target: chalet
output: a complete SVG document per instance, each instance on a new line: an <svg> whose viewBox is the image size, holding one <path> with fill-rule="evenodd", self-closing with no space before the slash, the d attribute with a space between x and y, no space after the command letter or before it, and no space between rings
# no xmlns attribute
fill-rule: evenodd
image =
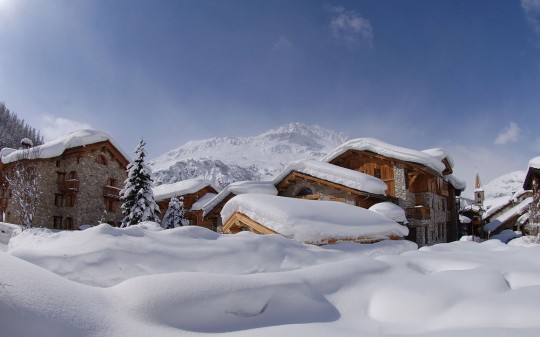
<svg viewBox="0 0 540 337"><path fill-rule="evenodd" d="M35 165L39 173L38 182L41 193L34 220L34 225L57 229L77 229L84 224L95 225L101 220L115 225L122 219L119 202L119 192L122 184L126 177L126 168L130 160L128 156L108 134L94 130L81 130L42 145L27 149L2 149L0 168L0 204L3 217L6 222L21 223L16 214L17 206L12 196L7 178L18 165Z"/></svg>
<svg viewBox="0 0 540 337"><path fill-rule="evenodd" d="M344 202L351 205L368 208L376 203L383 201L387 199L385 193L387 186L384 182L377 178L363 173L316 160L309 159L295 162L287 166L273 181L278 191L278 195L288 197L316 200L327 200Z"/></svg>
<svg viewBox="0 0 540 337"><path fill-rule="evenodd" d="M232 183L224 188L221 192L211 198L205 203L200 202L192 206L191 209L197 216L196 224L214 230L218 230L223 224L222 218L220 213L227 202L237 195L249 193L256 194L263 194L276 195L277 191L272 182L266 181L242 181Z"/></svg>
<svg viewBox="0 0 540 337"><path fill-rule="evenodd" d="M190 220L190 225L199 225L198 221L197 212L200 208L200 203L204 204L210 200L209 197L215 197L219 190L211 181L204 179L191 179L169 184L163 184L153 188L154 198L160 209L162 218L165 215L172 197L182 197L184 206L186 219Z"/></svg>
<svg viewBox="0 0 540 337"><path fill-rule="evenodd" d="M421 246L456 240L458 235L458 197L466 184L453 176L453 159L442 149L432 149L420 151L394 146L372 138L360 138L351 140L343 144L323 158L322 161L351 170L355 170L382 180L387 185L386 194L388 199L403 208L406 212L410 232L408 238Z"/></svg>
<svg viewBox="0 0 540 337"><path fill-rule="evenodd" d="M225 222L222 228L223 233L234 234L243 231L249 231L259 234L280 234L302 243L322 245L344 242L372 243L389 239L400 239L407 235L408 229L385 216L373 211L339 202L325 201L315 201L260 194L243 194L233 198L226 204L221 213Z"/></svg>
<svg viewBox="0 0 540 337"><path fill-rule="evenodd" d="M536 157L532 159L531 159L529 163L526 176L524 181L523 188L526 190L533 190L533 181L536 179L539 183L540 181L540 157Z"/></svg>

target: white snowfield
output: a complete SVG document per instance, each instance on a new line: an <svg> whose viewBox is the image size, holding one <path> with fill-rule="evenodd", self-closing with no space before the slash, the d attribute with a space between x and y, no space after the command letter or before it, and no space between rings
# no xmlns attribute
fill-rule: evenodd
<svg viewBox="0 0 540 337"><path fill-rule="evenodd" d="M80 130L78 131L72 132L65 136L32 148L30 151L25 151L32 157L28 159L47 158L51 158L59 156L67 149L93 144L104 141L108 141L130 162L130 157L109 134L101 131L93 130ZM1 161L5 164L21 160L24 150L17 150L6 148L1 150Z"/></svg>
<svg viewBox="0 0 540 337"><path fill-rule="evenodd" d="M163 184L152 188L154 196L155 201L159 201L171 198L175 196L180 196L196 192L208 186L219 192L221 190L213 184L210 180L204 179L191 179L169 184Z"/></svg>
<svg viewBox="0 0 540 337"><path fill-rule="evenodd" d="M419 249L409 241L384 241L373 245L339 244L324 248L300 244L279 235L260 236L247 232L231 235L220 235L203 228L189 227L161 230L158 224L146 224L124 229L101 225L84 231L52 233L44 230L30 230L12 239L8 253L0 252L0 330L2 336L18 337L37 336L47 337L128 336L199 336L217 332L222 336L402 336L445 337L456 336L479 337L537 336L540 328L540 247L532 244L530 248L504 244L495 239L482 243L458 242Z"/></svg>
<svg viewBox="0 0 540 337"><path fill-rule="evenodd" d="M294 171L302 173L321 179L335 183L358 190L374 194L384 195L387 188L387 185L381 180L375 177L356 171L344 168L324 162L312 159L295 161L289 165L278 175L273 180L274 185L280 182L289 174Z"/></svg>
<svg viewBox="0 0 540 337"><path fill-rule="evenodd" d="M272 181L241 181L235 182L227 186L213 198L210 200L203 206L201 208L203 211L204 216L209 212L228 196L232 193L233 194L237 195L249 193L256 194L260 194L277 195L278 192Z"/></svg>
<svg viewBox="0 0 540 337"><path fill-rule="evenodd" d="M234 212L239 212L249 217L253 220L270 229L289 238L305 243L323 244L333 239L338 241L353 241L359 238L375 240L383 240L392 237L405 237L408 233L408 228L399 224L385 216L356 206L352 206L341 202L327 201L317 201L266 195L243 194L233 198L226 203L221 213L224 224Z"/></svg>

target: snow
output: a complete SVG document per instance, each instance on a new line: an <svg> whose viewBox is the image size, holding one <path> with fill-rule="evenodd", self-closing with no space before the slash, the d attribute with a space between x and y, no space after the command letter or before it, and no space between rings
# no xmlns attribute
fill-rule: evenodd
<svg viewBox="0 0 540 337"><path fill-rule="evenodd" d="M444 177L455 189L460 190L465 190L466 186L466 182L458 178L454 175L452 174L449 174L444 176Z"/></svg>
<svg viewBox="0 0 540 337"><path fill-rule="evenodd" d="M472 222L472 220L470 218L463 215L459 215L459 221L464 224L468 224Z"/></svg>
<svg viewBox="0 0 540 337"><path fill-rule="evenodd" d="M130 156L126 153L110 135L104 132L95 130L81 130L72 132L65 136L32 148L29 152L33 159L40 158L53 158L61 155L66 149L89 145L104 141L108 141L128 160L130 160ZM2 149L1 154L1 161L5 164L19 160L24 150Z"/></svg>
<svg viewBox="0 0 540 337"><path fill-rule="evenodd" d="M164 184L157 186L153 187L154 198L156 202L159 201L172 198L174 196L180 196L196 192L208 186L209 186L218 191L220 190L211 181L204 179L190 179L170 184Z"/></svg>
<svg viewBox="0 0 540 337"><path fill-rule="evenodd" d="M425 337L458 336L478 337L537 336L540 328L540 246L525 242L525 238L515 239L506 245L497 240L441 244L416 250L414 244L404 240L386 241L371 245L339 244L323 248L300 244L278 235L261 236L246 232L233 235L221 235L202 228L190 227L163 230L156 224L148 223L123 229L102 225L83 231L53 233L39 230L30 230L12 239L16 241L8 252L0 252L0 308L1 334L12 337L35 336L53 337L112 336L192 336L215 333L225 336L420 336Z"/></svg>
<svg viewBox="0 0 540 337"><path fill-rule="evenodd" d="M203 206L210 202L210 200L214 199L217 195L216 193L207 193L201 197L192 205L191 210L201 210Z"/></svg>
<svg viewBox="0 0 540 337"><path fill-rule="evenodd" d="M359 172L316 160L310 159L296 161L290 164L278 175L273 180L274 185L276 185L284 179L289 174L294 171L306 174L311 176L338 184L358 190L374 194L384 195L387 188L387 185L381 180L372 176Z"/></svg>
<svg viewBox="0 0 540 337"><path fill-rule="evenodd" d="M532 201L533 197L528 197L523 201L493 220L489 223L484 226L484 232L493 232L506 222L516 215L522 213L528 209L529 205Z"/></svg>
<svg viewBox="0 0 540 337"><path fill-rule="evenodd" d="M405 148L389 144L374 138L357 138L346 142L321 159L324 161L329 162L349 150L364 151L368 151L376 153L386 157L393 158L404 161L423 165L442 175L442 173L446 167L438 157L424 152Z"/></svg>
<svg viewBox="0 0 540 337"><path fill-rule="evenodd" d="M235 182L227 186L213 198L202 207L203 213L205 215L209 212L215 207L222 201L231 194L238 195L248 193L256 194L260 194L277 195L278 192L272 181L241 181L239 182Z"/></svg>
<svg viewBox="0 0 540 337"><path fill-rule="evenodd" d="M233 213L239 212L249 217L253 220L270 229L289 238L305 243L324 244L333 239L340 241L353 241L357 239L374 240L384 240L392 236L403 237L408 234L408 228L398 224L384 215L358 207L339 202L329 201L317 201L265 195L243 194L233 198L226 203L221 212L221 216L225 223Z"/></svg>
<svg viewBox="0 0 540 337"><path fill-rule="evenodd" d="M444 148L433 148L431 149L422 150L421 152L425 153L433 157L436 157L439 161L443 161L445 159L447 160L451 168L454 168L455 164L454 160L453 159Z"/></svg>
<svg viewBox="0 0 540 337"><path fill-rule="evenodd" d="M1 222L0 223L0 250L2 251L6 251L8 243L11 237L20 233L21 229L19 226L7 223Z"/></svg>
<svg viewBox="0 0 540 337"><path fill-rule="evenodd" d="M380 202L370 207L369 210L379 213L398 223L406 224L408 223L405 212L402 208L395 204L390 202Z"/></svg>
<svg viewBox="0 0 540 337"><path fill-rule="evenodd" d="M507 230L500 231L502 232L496 235L494 235L489 239L495 239L499 240L504 243L507 243L512 240L521 236L522 235L519 235L515 232L509 229L505 229Z"/></svg>
<svg viewBox="0 0 540 337"><path fill-rule="evenodd" d="M538 157L536 157L530 160L528 166L530 168L540 169L540 156Z"/></svg>

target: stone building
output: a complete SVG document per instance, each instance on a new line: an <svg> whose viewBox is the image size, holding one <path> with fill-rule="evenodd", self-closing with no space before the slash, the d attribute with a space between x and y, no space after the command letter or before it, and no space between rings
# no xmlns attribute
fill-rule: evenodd
<svg viewBox="0 0 540 337"><path fill-rule="evenodd" d="M458 197L466 184L452 175L453 165L453 159L442 149L432 149L421 151L404 148L385 143L379 140L370 138L361 138L348 141L323 158L322 161L345 168L361 172L380 179L387 185L386 194L389 200L403 208L406 212L409 230L408 239L415 242L421 246L457 240L458 236L458 209L459 205Z"/></svg>
<svg viewBox="0 0 540 337"><path fill-rule="evenodd" d="M26 165L35 165L39 173L38 185L41 192L33 225L57 229L77 229L82 225L95 225L102 221L115 225L122 219L119 200L119 192L126 177L126 168L129 162L129 158L108 134L94 130L81 130L31 149L2 149L0 168L0 205L4 222L20 223L14 212L17 206L12 197L9 184L6 178L21 161ZM30 151L30 156L25 155L25 151Z"/></svg>

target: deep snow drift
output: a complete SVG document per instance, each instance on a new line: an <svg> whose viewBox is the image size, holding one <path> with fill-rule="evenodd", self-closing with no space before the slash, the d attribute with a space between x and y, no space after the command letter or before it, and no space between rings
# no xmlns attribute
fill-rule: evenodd
<svg viewBox="0 0 540 337"><path fill-rule="evenodd" d="M102 225L84 231L55 233L41 230L27 231L11 240L9 253L0 252L0 330L2 336L191 336L218 332L225 336L474 336L537 336L540 328L540 246L525 247L501 244L497 239L482 243L456 242L416 250L415 245L406 241L387 241L372 245L341 244L323 248L303 245L278 235L260 236L250 233L220 235L202 228L190 227L163 230L155 223L123 229Z"/></svg>

